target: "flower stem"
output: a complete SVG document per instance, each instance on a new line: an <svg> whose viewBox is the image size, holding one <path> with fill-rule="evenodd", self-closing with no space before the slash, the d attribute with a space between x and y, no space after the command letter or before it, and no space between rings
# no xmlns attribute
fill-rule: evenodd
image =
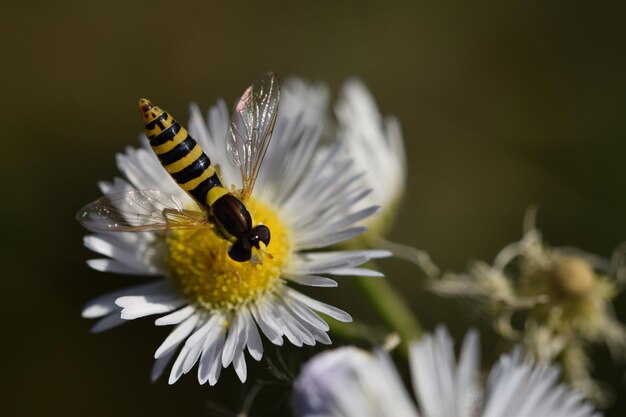
<svg viewBox="0 0 626 417"><path fill-rule="evenodd" d="M399 335L402 341L401 347L403 351L406 351L409 342L420 338L422 331L421 326L408 306L405 301L391 285L387 278L360 277L355 279L354 283L364 297L376 311L388 327Z"/></svg>
<svg viewBox="0 0 626 417"><path fill-rule="evenodd" d="M363 343L369 346L379 346L383 344L387 333L385 329L373 327L358 320L347 323L338 321L329 316L323 315L324 319L330 326L331 339L339 339L354 344L359 344Z"/></svg>

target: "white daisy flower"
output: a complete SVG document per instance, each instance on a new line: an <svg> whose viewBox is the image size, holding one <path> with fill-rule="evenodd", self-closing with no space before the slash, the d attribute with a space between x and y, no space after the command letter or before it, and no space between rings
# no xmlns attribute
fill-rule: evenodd
<svg viewBox="0 0 626 417"><path fill-rule="evenodd" d="M392 224L406 187L407 177L407 166L403 135L399 121L393 116L382 116L373 97L363 82L357 79L351 79L344 83L335 111L337 119L338 136L346 151L360 171L365 173L362 181L373 190L371 194L352 210L357 210L368 205L379 205L384 209L378 214L367 219L362 223L369 228L364 236L369 246L391 251L395 256L417 264L428 277L436 277L441 273L426 251L387 240L384 236Z"/></svg>
<svg viewBox="0 0 626 417"><path fill-rule="evenodd" d="M558 383L559 372L557 368L537 366L530 362L522 360L519 349L514 350L512 354L502 356L491 371L486 384L480 382L480 351L478 334L474 331L468 332L462 346L459 363L455 360L452 340L445 328L439 327L432 336L428 335L418 342L412 344L410 350L410 368L414 391L419 407L414 404L402 385L402 381L389 356L381 350L373 354L351 347L342 348L320 354L306 364L294 385L294 408L299 417L416 417L420 416L431 417L573 417L600 416L579 394Z"/></svg>
<svg viewBox="0 0 626 417"><path fill-rule="evenodd" d="M372 188L372 193L359 204L363 207L370 205L384 205L384 209L379 215L367 219L368 233L381 234L391 222L393 215L404 193L407 173L406 158L401 128L398 120L392 116L381 116L374 99L365 85L359 79L351 79L344 83L335 111L337 119L339 139L345 144L345 150L353 159L360 172L364 172L363 182Z"/></svg>
<svg viewBox="0 0 626 417"><path fill-rule="evenodd" d="M321 123L326 128L330 130L332 127L328 118L328 112L330 92L327 85L321 82L309 82L297 77L289 77L283 83L282 101L291 103L289 107L281 106L281 112L287 117L298 117L301 119L300 123L305 126L315 126Z"/></svg>
<svg viewBox="0 0 626 417"><path fill-rule="evenodd" d="M110 293L89 302L82 312L83 317L100 319L93 328L94 333L103 331L140 317L157 316L156 326L173 326L172 331L156 351L152 379L158 378L173 359L168 383L174 383L198 363L198 381L215 385L222 369L232 364L240 380L246 381L247 371L244 350L257 362L263 355L262 333L274 345L282 345L285 337L296 346L332 343L327 334L329 326L317 313L322 313L342 322L351 322L350 314L305 295L291 285L333 287L338 284L329 276L382 276L377 272L358 267L370 259L389 256L388 252L371 250L331 251L323 249L362 233L366 228L354 225L378 211L378 207L370 205L353 212L351 208L362 202L369 192L362 182L353 163L345 156L337 142L323 146L318 142L323 126L321 113L311 115L309 111L319 98L308 96L311 90L294 88L286 84L274 132L251 198L246 203L254 218L272 229L272 241L268 249L272 256L259 265L248 262L234 262L219 256L226 242L211 232L192 237L192 232L177 230L167 233L96 233L85 237L85 246L105 257L87 262L95 270L124 274L156 276L153 282ZM128 148L125 153L117 155L117 166L125 178L98 184L105 195L135 190L157 190L174 195L187 207L194 207L194 202L167 173L142 135L143 149ZM226 103L220 101L209 110L206 123L197 106L192 104L188 130L219 169L223 185L241 187L240 171L228 162L225 140L229 119Z"/></svg>

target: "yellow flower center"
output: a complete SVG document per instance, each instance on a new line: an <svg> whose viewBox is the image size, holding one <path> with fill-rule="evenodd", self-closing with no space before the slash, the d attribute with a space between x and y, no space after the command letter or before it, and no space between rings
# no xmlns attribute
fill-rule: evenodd
<svg viewBox="0 0 626 417"><path fill-rule="evenodd" d="M287 230L273 210L250 197L246 206L257 223L262 223L270 229L271 239L262 262L256 265L251 262L237 262L230 259L226 251L231 243L219 237L208 228L204 230L174 230L166 238L169 253L168 263L171 277L179 286L183 294L196 304L211 310L217 309L224 310L234 309L257 298L280 283L281 270L286 263L290 250Z"/></svg>

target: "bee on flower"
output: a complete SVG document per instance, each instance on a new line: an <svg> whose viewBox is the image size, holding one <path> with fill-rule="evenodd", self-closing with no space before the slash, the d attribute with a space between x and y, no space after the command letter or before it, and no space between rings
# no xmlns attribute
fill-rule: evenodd
<svg viewBox="0 0 626 417"><path fill-rule="evenodd" d="M439 279L431 279L428 283L430 288L441 295L468 298L491 318L500 335L513 342L521 342L528 353L541 363L546 364L558 362L562 365L565 379L575 388L584 392L600 404L606 404L608 396L591 377L589 349L592 344L603 344L609 348L615 359L624 359L626 350L626 328L615 316L611 302L624 287L624 276L623 249L616 250L611 261L575 248L567 247L552 247L543 240L541 233L535 226L535 212L530 210L525 221L525 233L520 241L512 243L500 251L491 265L481 261L471 262L466 273L458 274L446 273ZM514 314L522 318L521 325L514 325L512 319Z"/></svg>
<svg viewBox="0 0 626 417"><path fill-rule="evenodd" d="M380 210L372 205L351 211L368 193L367 185L357 181L358 175L338 142L320 143L323 121L320 115L309 113L308 90L291 90L288 85L281 98L278 78L270 72L253 83L236 102L231 118L223 100L209 110L206 121L193 104L187 130L167 112L144 99L139 104L145 128L141 149L129 148L117 157L117 165L124 177L98 184L105 196L79 211L78 220L94 233L84 238L86 247L105 257L88 261L89 266L103 272L154 276L154 281L106 294L89 302L82 312L85 318L99 318L92 331L100 332L141 317L156 316L155 325L174 327L156 352L152 378L157 379L172 362L168 383L173 383L196 366L199 383L216 384L222 369L232 365L242 383L247 379L246 353L255 360L263 358L263 336L275 345L282 345L285 338L295 346L330 344L329 327L319 312L342 322L351 321L349 313L304 295L296 286L337 287L334 277L355 275L380 276L378 272L358 267L371 259L390 255L384 250L328 250L331 245L353 238L367 229L356 224Z"/></svg>

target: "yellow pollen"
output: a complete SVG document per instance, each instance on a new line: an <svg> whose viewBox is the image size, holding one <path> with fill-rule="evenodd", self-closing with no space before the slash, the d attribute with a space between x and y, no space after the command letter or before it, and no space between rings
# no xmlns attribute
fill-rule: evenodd
<svg viewBox="0 0 626 417"><path fill-rule="evenodd" d="M208 228L204 230L175 230L169 233L166 240L169 251L168 265L171 277L179 286L184 295L192 302L209 310L229 310L254 300L280 283L281 272L288 259L290 248L287 230L273 210L250 197L246 205L256 223L262 223L270 229L271 237L263 262L255 265L251 262L235 262L228 257L227 248L232 244L219 237Z"/></svg>

